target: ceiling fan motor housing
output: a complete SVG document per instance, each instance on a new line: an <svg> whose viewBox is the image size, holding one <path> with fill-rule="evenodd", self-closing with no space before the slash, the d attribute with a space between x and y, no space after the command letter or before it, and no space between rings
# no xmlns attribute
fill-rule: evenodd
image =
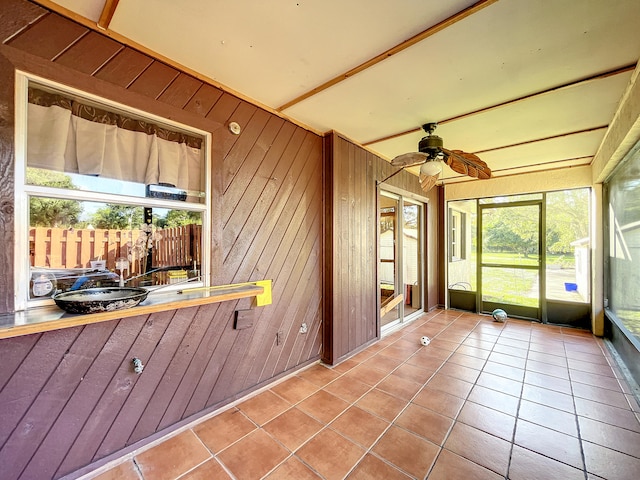
<svg viewBox="0 0 640 480"><path fill-rule="evenodd" d="M418 146L418 151L429 155L430 160L434 158L440 153L443 146L443 142L442 138L436 135L427 135L420 140Z"/></svg>

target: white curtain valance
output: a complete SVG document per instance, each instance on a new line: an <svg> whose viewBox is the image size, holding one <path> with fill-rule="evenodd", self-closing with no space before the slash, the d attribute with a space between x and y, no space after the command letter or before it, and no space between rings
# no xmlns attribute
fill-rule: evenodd
<svg viewBox="0 0 640 480"><path fill-rule="evenodd" d="M34 103L28 105L27 166L65 172L99 176L146 184L170 184L187 191L203 191L201 172L203 161L201 139L166 130L144 122L131 120L118 114L91 109L91 113L103 114L92 116L87 114L87 106L80 105L85 110L76 115L77 109L71 107L71 100L63 99L70 103L60 102L46 106ZM32 98L30 90L30 103Z"/></svg>

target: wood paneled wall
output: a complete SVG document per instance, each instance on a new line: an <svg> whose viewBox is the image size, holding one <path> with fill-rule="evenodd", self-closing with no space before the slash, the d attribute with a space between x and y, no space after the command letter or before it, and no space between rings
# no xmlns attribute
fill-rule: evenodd
<svg viewBox="0 0 640 480"><path fill-rule="evenodd" d="M322 346L322 138L310 132L137 51L24 0L3 0L0 21L0 190L0 241L4 242L0 259L0 312L13 309L13 279L14 71L24 70L137 108L212 132L212 226L213 283L221 284L273 278L273 305L258 308L253 328L233 330L234 310L249 307L245 300L190 308L0 340L0 477L5 480L57 478L81 473L148 442L295 369L319 359ZM130 365L134 356L143 360L145 371L137 376ZM225 126L232 120L243 126L240 136L233 136ZM309 326L307 334L298 333L302 322ZM284 342L276 343L276 332L284 333Z"/></svg>
<svg viewBox="0 0 640 480"><path fill-rule="evenodd" d="M330 364L337 363L379 337L379 302L377 250L377 236L378 228L377 205L378 182L383 180L396 171L390 164L333 131L325 137L325 276L324 295L326 299L323 361ZM427 204L425 232L427 257L424 273L426 297L423 302L427 310L438 305L438 286L437 239L439 218L436 212L439 204L438 189L434 189L426 195L421 189L416 176L403 171L386 181L382 188L393 188L405 193L423 197Z"/></svg>

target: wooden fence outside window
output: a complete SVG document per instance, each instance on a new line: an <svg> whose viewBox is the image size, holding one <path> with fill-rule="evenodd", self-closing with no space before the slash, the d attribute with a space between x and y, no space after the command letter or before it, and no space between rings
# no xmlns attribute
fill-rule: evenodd
<svg viewBox="0 0 640 480"><path fill-rule="evenodd" d="M137 230L75 229L41 227L34 227L29 230L30 266L59 269L91 268L91 261L100 260L106 261L106 269L113 271L116 267L116 259L120 257L131 258L129 275L141 274L145 263L144 254L134 248L142 232ZM202 226L193 224L159 230L160 239L154 240L151 251L153 268L168 267L194 268L194 264L201 265L201 238Z"/></svg>

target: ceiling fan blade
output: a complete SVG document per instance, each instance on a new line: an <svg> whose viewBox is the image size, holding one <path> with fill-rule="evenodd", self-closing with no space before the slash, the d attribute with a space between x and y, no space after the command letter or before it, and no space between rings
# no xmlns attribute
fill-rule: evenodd
<svg viewBox="0 0 640 480"><path fill-rule="evenodd" d="M397 156L391 160L391 164L394 166L403 168L417 165L425 162L428 156L424 153L418 152L410 152Z"/></svg>
<svg viewBox="0 0 640 480"><path fill-rule="evenodd" d="M465 175L475 178L484 179L489 179L492 175L491 171L487 164L474 154L461 151L462 150L448 150L443 148L442 151L447 157L446 162L449 167L456 172Z"/></svg>
<svg viewBox="0 0 640 480"><path fill-rule="evenodd" d="M433 188L438 180L439 174L433 175L428 175L420 174L419 177L420 185L424 192L427 192Z"/></svg>

